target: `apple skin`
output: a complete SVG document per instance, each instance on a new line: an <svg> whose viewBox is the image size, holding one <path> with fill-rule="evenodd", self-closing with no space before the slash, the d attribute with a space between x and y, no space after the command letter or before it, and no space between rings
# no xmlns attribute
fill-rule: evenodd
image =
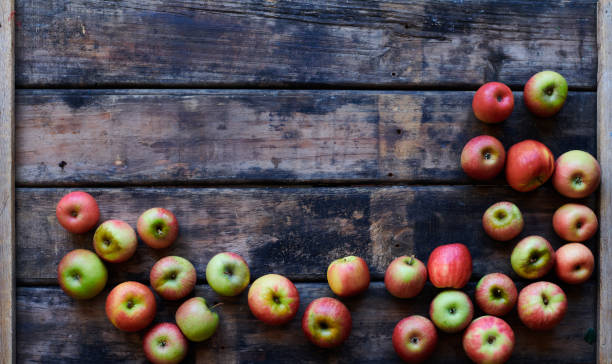
<svg viewBox="0 0 612 364"><path fill-rule="evenodd" d="M556 252L555 268L557 276L565 283L574 284L581 284L588 280L593 273L595 264L594 257L590 249L581 243L568 243L559 248Z"/></svg>
<svg viewBox="0 0 612 364"><path fill-rule="evenodd" d="M302 318L302 329L306 337L314 344L323 348L330 348L339 346L349 337L352 326L352 321L350 313L347 307L337 299L328 297L324 297L313 300L307 307Z"/></svg>
<svg viewBox="0 0 612 364"><path fill-rule="evenodd" d="M542 277L548 273L553 267L555 262L555 253L552 247L548 241L540 236L533 235L524 238L516 245L511 255L511 264L514 271L523 278L530 279L537 279Z"/></svg>
<svg viewBox="0 0 612 364"><path fill-rule="evenodd" d="M385 274L384 279L385 286L391 295L400 298L411 298L417 296L422 290L427 280L427 270L424 264L418 259L413 256L402 256L393 260L388 267Z"/></svg>
<svg viewBox="0 0 612 364"><path fill-rule="evenodd" d="M58 266L58 281L63 291L72 298L79 299L89 299L94 297L103 290L107 282L108 273L106 267L96 254L91 251L83 249L77 249L70 252L63 257Z"/></svg>
<svg viewBox="0 0 612 364"><path fill-rule="evenodd" d="M82 191L74 191L62 197L56 207L56 216L61 226L71 233L80 234L84 233L92 229L98 222L100 214L98 205L94 197L87 193Z"/></svg>
<svg viewBox="0 0 612 364"><path fill-rule="evenodd" d="M459 332L468 326L473 317L474 311L473 305L469 297L464 292L456 290L445 290L438 294L431 303L429 314L436 327L442 331L448 333L455 333Z"/></svg>
<svg viewBox="0 0 612 364"><path fill-rule="evenodd" d="M190 341L199 342L206 340L212 336L216 331L218 327L219 319L218 313L210 310L206 303L205 299L201 297L193 297L184 302L177 310L175 316L175 320L181 331Z"/></svg>
<svg viewBox="0 0 612 364"><path fill-rule="evenodd" d="M487 209L483 215L482 219L483 227L487 235L493 239L499 241L508 241L518 236L523 229L524 225L524 221L520 210L514 203L503 201L494 204Z"/></svg>
<svg viewBox="0 0 612 364"><path fill-rule="evenodd" d="M206 269L206 278L208 283L215 292L223 296L235 296L243 292L250 282L250 270L245 260L240 255L229 252L224 252L216 255L208 262Z"/></svg>
<svg viewBox="0 0 612 364"><path fill-rule="evenodd" d="M168 256L161 259L155 263L150 272L150 283L152 288L163 298L167 300L178 300L184 298L194 289L197 279L195 267L187 259L177 256Z"/></svg>
<svg viewBox="0 0 612 364"><path fill-rule="evenodd" d="M137 221L137 231L143 242L152 248L157 249L167 248L174 243L178 235L179 228L177 220L173 213L161 207L155 207L147 210L141 214Z"/></svg>
<svg viewBox="0 0 612 364"><path fill-rule="evenodd" d="M395 326L392 337L392 342L397 355L406 362L413 363L420 363L428 359L434 351L437 344L438 337L436 329L433 323L428 319L419 315L413 315L403 319Z"/></svg>
<svg viewBox="0 0 612 364"><path fill-rule="evenodd" d="M590 154L586 152L578 150L573 150L565 153L558 157L555 166L555 172L552 179L554 188L562 195L571 198L583 198L594 192L599 187L601 176L601 169L597 160Z"/></svg>
<svg viewBox="0 0 612 364"><path fill-rule="evenodd" d="M153 320L155 316L157 308L155 298L151 290L146 286L140 283L133 281L128 281L120 284L113 288L107 297L105 307L106 315L114 326L123 331L130 332L140 331L149 325Z"/></svg>
<svg viewBox="0 0 612 364"><path fill-rule="evenodd" d="M502 319L492 316L481 316L473 321L466 330L463 336L463 348L469 358L477 364L501 364L507 362L512 354L515 344L515 336L511 327Z"/></svg>
<svg viewBox="0 0 612 364"><path fill-rule="evenodd" d="M118 263L126 261L134 255L137 247L137 237L135 232L129 224L120 220L108 220L101 224L96 230L93 239L94 248L97 254L103 259L112 263Z"/></svg>
<svg viewBox="0 0 612 364"><path fill-rule="evenodd" d="M508 151L506 165L506 177L507 181L512 188L520 192L527 192L535 189L546 182L552 176L555 166L555 162L554 157L550 149L540 142L533 140L526 140L513 145Z"/></svg>
<svg viewBox="0 0 612 364"><path fill-rule="evenodd" d="M518 313L521 320L527 327L533 330L549 330L556 326L563 318L567 310L567 299L565 294L559 286L551 282L540 281L531 284L525 287L520 291L518 301Z"/></svg>
<svg viewBox="0 0 612 364"><path fill-rule="evenodd" d="M269 325L281 325L286 323L293 319L297 313L299 308L299 294L295 286L290 280L283 276L276 274L267 274L255 280L252 284L248 292L248 304L251 311L256 318Z"/></svg>
<svg viewBox="0 0 612 364"><path fill-rule="evenodd" d="M436 247L431 253L428 260L427 266L429 278L433 285L438 288L454 288L459 289L464 287L469 281L472 271L472 259L469 251L465 244L455 243Z"/></svg>
<svg viewBox="0 0 612 364"><path fill-rule="evenodd" d="M483 135L472 138L464 147L461 154L461 165L464 172L470 177L477 180L490 180L497 176L503 169L506 158L506 153L505 149L500 141L494 137L486 135Z"/></svg>
<svg viewBox="0 0 612 364"><path fill-rule="evenodd" d="M343 297L353 296L364 292L368 288L370 281L370 275L368 267L366 263L362 258L354 256L348 256L333 261L328 267L327 272L327 277L328 283L332 291L337 295Z"/></svg>
<svg viewBox="0 0 612 364"><path fill-rule="evenodd" d="M553 216L553 227L556 233L564 240L574 242L583 242L594 236L598 228L598 220L596 214L588 207L584 205L572 203L568 203L556 210Z"/></svg>
<svg viewBox="0 0 612 364"><path fill-rule="evenodd" d="M158 324L148 331L143 340L143 347L146 358L154 364L178 364L186 357L188 350L188 343L181 331L175 324L166 322Z"/></svg>
<svg viewBox="0 0 612 364"><path fill-rule="evenodd" d="M564 77L556 72L547 70L537 73L531 77L525 85L523 97L527 108L535 115L541 117L550 117L556 114L562 107L567 97L568 91L568 86Z"/></svg>
<svg viewBox="0 0 612 364"><path fill-rule="evenodd" d="M492 273L486 275L480 279L476 286L475 293L475 301L482 311L489 315L498 316L503 316L507 314L513 309L517 302L518 294L515 284L507 275L500 273Z"/></svg>
<svg viewBox="0 0 612 364"><path fill-rule="evenodd" d="M513 111L514 103L514 98L511 89L503 83L497 82L488 82L480 87L474 95L472 105L473 111L476 118L485 123L498 123L507 119Z"/></svg>

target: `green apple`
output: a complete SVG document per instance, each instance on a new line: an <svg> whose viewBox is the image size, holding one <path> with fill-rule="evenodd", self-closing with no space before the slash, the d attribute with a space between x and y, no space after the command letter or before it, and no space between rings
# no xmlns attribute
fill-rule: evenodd
<svg viewBox="0 0 612 364"><path fill-rule="evenodd" d="M106 267L96 254L88 250L82 249L77 249L70 252L63 257L58 266L58 279L60 286L66 294L76 299L88 299L92 298L102 291L106 284L108 275Z"/></svg>
<svg viewBox="0 0 612 364"><path fill-rule="evenodd" d="M193 297L182 304L178 309L175 316L175 319L182 333L190 340L196 342L204 341L213 335L217 329L219 321L219 317L217 313L210 310L206 303L205 299L201 297Z"/></svg>
<svg viewBox="0 0 612 364"><path fill-rule="evenodd" d="M521 240L515 247L511 255L511 264L514 271L523 278L530 279L537 279L542 277L546 274L553 268L555 260L555 253L552 247L548 241L541 236L532 235Z"/></svg>
<svg viewBox="0 0 612 364"><path fill-rule="evenodd" d="M473 317L474 310L473 305L470 299L464 292L456 290L445 290L437 295L431 303L430 308L430 316L435 325L442 331L449 333L455 333L461 331L469 324Z"/></svg>
<svg viewBox="0 0 612 364"><path fill-rule="evenodd" d="M137 247L137 237L133 228L125 222L120 220L108 220L101 224L95 231L93 239L94 248L97 254L103 259L112 263L118 263L126 261L134 255Z"/></svg>
<svg viewBox="0 0 612 364"><path fill-rule="evenodd" d="M250 272L247 263L240 255L229 252L224 252L216 255L208 262L206 269L206 278L208 283L214 291L223 296L235 296L241 293L248 285L250 281Z"/></svg>

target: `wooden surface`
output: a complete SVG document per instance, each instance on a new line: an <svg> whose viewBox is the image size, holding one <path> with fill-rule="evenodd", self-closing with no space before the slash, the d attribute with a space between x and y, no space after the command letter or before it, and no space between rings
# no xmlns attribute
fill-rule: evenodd
<svg viewBox="0 0 612 364"><path fill-rule="evenodd" d="M14 190L14 62L14 0L0 0L0 157L0 363L11 363L15 357L15 251Z"/></svg>

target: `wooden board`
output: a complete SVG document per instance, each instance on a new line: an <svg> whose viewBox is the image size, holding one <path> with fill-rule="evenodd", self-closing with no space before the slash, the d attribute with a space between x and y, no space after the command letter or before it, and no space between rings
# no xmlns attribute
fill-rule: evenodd
<svg viewBox="0 0 612 364"><path fill-rule="evenodd" d="M521 92L515 92L516 108L508 121L498 125L487 125L476 120L471 109L472 92L291 91L179 90L125 90L99 91L28 90L17 93L17 183L21 185L128 185L216 183L331 183L354 182L473 183L463 172L458 162L463 146L470 138L482 134L495 135L508 147L527 138L538 139L550 147L555 155L574 149L583 149L596 154L596 94L591 92L571 92L566 105L556 117L544 120L535 118L525 109Z"/></svg>
<svg viewBox="0 0 612 364"><path fill-rule="evenodd" d="M499 80L520 89L535 70L554 69L565 75L571 87L593 89L596 85L596 0L563 1L500 0L496 1L468 0L462 1L418 0L407 2L368 0L337 0L287 1L235 0L213 1L174 0L170 1L150 0L103 1L95 0L21 0L16 4L21 26L17 34L17 81L19 86L34 87L147 86L214 87L300 87L305 85L339 87L386 87L475 88L486 81Z"/></svg>

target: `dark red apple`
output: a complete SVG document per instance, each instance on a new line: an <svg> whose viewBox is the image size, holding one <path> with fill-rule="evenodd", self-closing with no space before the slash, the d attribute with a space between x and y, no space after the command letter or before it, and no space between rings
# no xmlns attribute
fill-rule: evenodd
<svg viewBox="0 0 612 364"><path fill-rule="evenodd" d="M427 265L430 280L435 287L440 288L454 288L459 289L465 286L469 280L472 272L472 260L471 255L468 249L464 244L455 243L436 247L430 255Z"/></svg>
<svg viewBox="0 0 612 364"><path fill-rule="evenodd" d="M499 140L491 136L485 135L481 135L470 140L464 147L461 154L461 166L465 173L472 178L478 180L490 180L499 174L503 169L506 157L505 149Z"/></svg>
<svg viewBox="0 0 612 364"><path fill-rule="evenodd" d="M472 103L473 110L476 118L485 123L498 123L507 119L513 111L514 103L514 98L511 89L503 83L497 82L488 82L480 87L475 94Z"/></svg>
<svg viewBox="0 0 612 364"><path fill-rule="evenodd" d="M506 165L506 179L510 186L516 190L521 192L525 192L533 190L546 182L552 176L555 166L555 162L554 157L550 149L540 142L533 140L526 140L513 145L508 151Z"/></svg>
<svg viewBox="0 0 612 364"><path fill-rule="evenodd" d="M59 222L66 230L72 233L79 234L84 233L92 229L98 222L100 214L98 205L94 197L87 193L82 191L77 191L66 194L59 202L56 207L56 215Z"/></svg>
<svg viewBox="0 0 612 364"><path fill-rule="evenodd" d="M431 356L436 346L438 338L437 332L433 323L428 319L419 315L415 315L404 318L395 326L392 337L393 346L396 352L401 359L410 363L421 363Z"/></svg>

